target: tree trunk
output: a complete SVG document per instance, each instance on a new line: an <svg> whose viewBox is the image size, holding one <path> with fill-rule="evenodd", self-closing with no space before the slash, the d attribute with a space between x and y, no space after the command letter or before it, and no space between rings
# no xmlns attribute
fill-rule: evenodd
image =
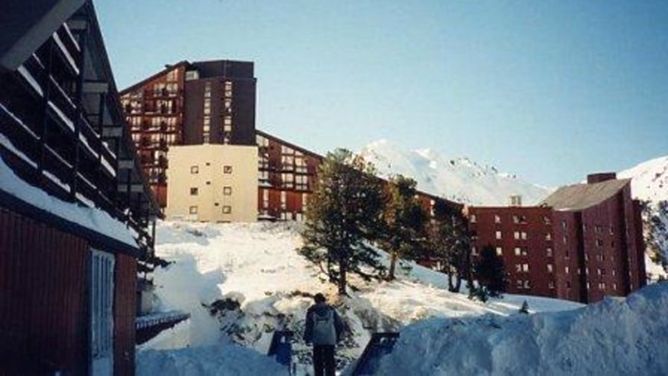
<svg viewBox="0 0 668 376"><path fill-rule="evenodd" d="M455 284L453 292L459 292L461 288L462 280L463 279L461 275L461 273L457 273L456 284Z"/></svg>
<svg viewBox="0 0 668 376"><path fill-rule="evenodd" d="M395 279L395 272L397 260L397 253L395 252L391 252L391 255L390 266L387 278L388 281L391 281Z"/></svg>
<svg viewBox="0 0 668 376"><path fill-rule="evenodd" d="M340 274L339 272L338 289L338 294L341 295L347 295L346 287L347 285L347 265L343 259L344 258L340 258L339 261L339 268Z"/></svg>
<svg viewBox="0 0 668 376"><path fill-rule="evenodd" d="M448 289L450 292L454 292L453 274L453 270L450 266L450 268L448 268Z"/></svg>

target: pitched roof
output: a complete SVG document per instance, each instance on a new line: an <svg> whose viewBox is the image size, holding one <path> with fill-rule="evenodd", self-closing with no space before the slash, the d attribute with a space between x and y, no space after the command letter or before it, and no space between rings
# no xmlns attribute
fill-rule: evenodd
<svg viewBox="0 0 668 376"><path fill-rule="evenodd" d="M84 4L85 0L3 0L2 9L0 13L0 68L11 71L15 70L40 46L79 8Z"/></svg>
<svg viewBox="0 0 668 376"><path fill-rule="evenodd" d="M571 211L582 210L594 206L615 195L627 185L630 184L631 179L616 179L590 184L578 184L561 187L544 200L540 205L544 205L552 207L556 210L566 210Z"/></svg>

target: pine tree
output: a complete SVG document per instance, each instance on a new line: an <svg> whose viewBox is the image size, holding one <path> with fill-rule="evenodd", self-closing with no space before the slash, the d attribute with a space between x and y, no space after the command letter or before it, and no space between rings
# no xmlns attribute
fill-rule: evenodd
<svg viewBox="0 0 668 376"><path fill-rule="evenodd" d="M305 228L302 234L304 245L300 251L306 258L316 264L329 277L330 281L337 284L339 294L346 295L347 279L349 273L356 273L366 280L381 276L384 272L384 268L380 262L380 255L370 244L378 232L382 222L383 193L381 183L374 175L375 171L372 165L345 149L338 149L328 154L319 168L317 186L310 200L306 215Z"/></svg>
<svg viewBox="0 0 668 376"><path fill-rule="evenodd" d="M524 314L529 314L529 306L527 301L525 299L524 301L520 309L519 308L519 313Z"/></svg>
<svg viewBox="0 0 668 376"><path fill-rule="evenodd" d="M474 262L474 276L478 282L478 287L475 288L474 295L484 302L490 297L498 297L505 291L507 282L505 273L503 260L497 255L494 249L490 244L482 248L479 258Z"/></svg>
<svg viewBox="0 0 668 376"><path fill-rule="evenodd" d="M441 267L441 271L447 274L449 290L453 292L459 292L463 278L469 279L471 268L470 260L471 242L469 234L467 221L459 208L453 207L449 205L443 200L438 199L434 204L434 216L429 223L427 227L428 243L428 255L433 259L440 262Z"/></svg>
<svg viewBox="0 0 668 376"><path fill-rule="evenodd" d="M420 254L425 241L424 228L427 218L427 214L416 197L416 180L398 175L390 179L385 191L386 199L383 213L384 227L378 243L390 254L390 264L387 279L392 281L395 277L396 264L400 258L414 258Z"/></svg>

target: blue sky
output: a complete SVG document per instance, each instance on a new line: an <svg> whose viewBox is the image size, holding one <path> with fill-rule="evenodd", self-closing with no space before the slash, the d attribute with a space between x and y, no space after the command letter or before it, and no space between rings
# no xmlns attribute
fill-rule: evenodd
<svg viewBox="0 0 668 376"><path fill-rule="evenodd" d="M623 169L650 158L668 154L668 1L375 1L132 0L95 1L118 86L122 89L173 62L224 58L254 61L258 87L257 127L320 153L340 146L355 150L374 140L386 138L409 148L431 148L447 156L466 156L540 184L557 185L581 180L588 172Z"/></svg>

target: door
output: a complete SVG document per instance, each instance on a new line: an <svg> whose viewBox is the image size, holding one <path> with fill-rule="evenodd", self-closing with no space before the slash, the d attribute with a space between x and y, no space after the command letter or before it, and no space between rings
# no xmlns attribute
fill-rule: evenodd
<svg viewBox="0 0 668 376"><path fill-rule="evenodd" d="M114 255L96 250L92 250L91 262L90 307L90 321L91 325L90 336L91 362L91 374L95 376L102 376L113 375L113 325L114 269L115 260Z"/></svg>

